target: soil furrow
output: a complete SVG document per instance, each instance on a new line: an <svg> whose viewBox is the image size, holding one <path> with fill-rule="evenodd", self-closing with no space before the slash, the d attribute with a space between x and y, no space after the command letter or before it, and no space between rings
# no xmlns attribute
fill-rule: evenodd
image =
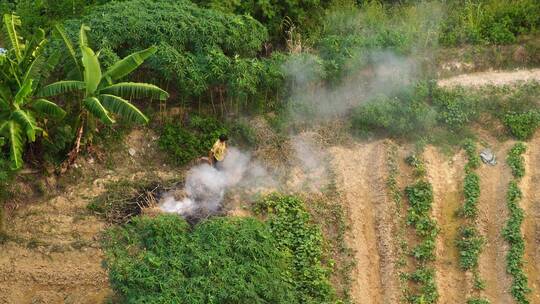
<svg viewBox="0 0 540 304"><path fill-rule="evenodd" d="M436 260L434 265L436 270L437 288L440 295L438 303L458 303L462 302L465 294L469 294L471 290L467 283L465 272L460 269L459 264L459 253L456 247L455 242L459 227L463 221L456 216L456 212L462 204L463 199L462 192L462 186L464 165L466 161L462 153L456 155L450 160L444 155L438 152L435 147L427 147L423 155L427 171L428 180L432 184L434 197L433 208L433 214L439 226L440 230L436 243Z"/></svg>
<svg viewBox="0 0 540 304"><path fill-rule="evenodd" d="M540 170L538 167L540 163L540 134L527 144L528 148L524 155L525 159L525 175L520 185L523 192L523 198L521 202L521 207L523 208L525 217L522 226L522 231L525 241L525 252L524 259L526 263L524 268L529 280L529 286L532 290L529 297L531 304L540 304L540 208Z"/></svg>
<svg viewBox="0 0 540 304"><path fill-rule="evenodd" d="M351 289L351 297L354 303L368 304L389 303L393 301L397 286L392 286L392 280L388 280L389 273L384 273L392 264L386 255L381 255L379 245L387 241L380 242L377 232L377 204L387 202L385 198L384 183L384 145L381 141L360 145L356 145L351 149L340 147L335 147L330 149L336 174L338 189L348 212L350 227L350 232L346 239L350 247L355 250L355 268L352 272L353 283Z"/></svg>
<svg viewBox="0 0 540 304"><path fill-rule="evenodd" d="M480 177L480 198L478 204L479 215L478 220L479 231L485 236L486 243L484 249L479 258L479 270L480 276L485 280L486 288L481 294L493 303L515 303L510 293L511 277L506 271L506 257L508 250L508 245L502 236L502 231L508 219L508 209L506 203L506 194L511 177L511 173L509 167L505 164L505 159L511 143L506 143L502 148L493 150L497 158L498 162L495 166L486 165L482 165L477 171Z"/></svg>

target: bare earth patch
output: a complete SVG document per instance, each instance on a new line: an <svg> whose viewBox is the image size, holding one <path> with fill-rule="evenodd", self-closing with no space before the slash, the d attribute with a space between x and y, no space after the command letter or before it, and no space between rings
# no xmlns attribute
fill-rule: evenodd
<svg viewBox="0 0 540 304"><path fill-rule="evenodd" d="M386 156L384 143L379 141L363 144L357 144L350 148L340 147L333 147L328 150L332 156L332 164L336 175L338 191L342 197L342 201L348 213L350 229L347 239L348 244L355 252L355 258L356 266L352 273L353 280L351 294L353 302L365 304L374 303L395 303L399 297L399 286L395 279L395 249L390 218L392 202L387 198L385 188Z"/></svg>
<svg viewBox="0 0 540 304"><path fill-rule="evenodd" d="M540 69L531 69L529 70L503 71L494 71L464 74L449 78L439 80L438 85L442 87L464 86L467 87L476 87L490 85L494 85L499 86L513 84L520 82L535 81L540 81Z"/></svg>
<svg viewBox="0 0 540 304"><path fill-rule="evenodd" d="M480 231L486 240L483 251L480 255L479 260L479 270L480 276L486 281L486 287L482 294L493 303L513 303L513 299L510 293L511 278L506 271L506 257L508 250L508 245L502 236L502 230L508 219L508 209L506 203L506 194L511 177L511 172L505 161L508 151L512 144L511 142L497 145L496 141L488 139L498 160L497 166L482 165L477 171L480 177L480 198L478 204L479 215L478 218L478 226Z"/></svg>
<svg viewBox="0 0 540 304"><path fill-rule="evenodd" d="M540 171L539 167L540 163L540 133L538 133L531 141L527 143L527 151L524 155L525 161L525 175L522 180L520 186L523 192L523 198L521 202L521 206L524 210L525 217L522 227L522 231L525 241L525 254L524 259L526 262L524 268L529 280L529 286L532 290L529 297L531 304L536 304L540 303L540 213Z"/></svg>
<svg viewBox="0 0 540 304"><path fill-rule="evenodd" d="M465 157L462 153L454 155L451 159L437 151L436 147L428 146L423 155L426 165L428 181L432 184L434 196L433 209L433 215L436 220L440 230L436 243L436 259L435 263L437 286L440 295L439 303L459 303L463 299L464 295L470 292L472 286L467 286L467 282L471 281L466 279L465 274L459 267L459 254L455 242L459 227L462 223L461 219L455 215L456 212L463 203L462 189L463 185Z"/></svg>

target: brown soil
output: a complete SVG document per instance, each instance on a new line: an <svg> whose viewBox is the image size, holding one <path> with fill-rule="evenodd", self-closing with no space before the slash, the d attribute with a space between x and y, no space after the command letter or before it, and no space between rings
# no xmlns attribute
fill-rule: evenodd
<svg viewBox="0 0 540 304"><path fill-rule="evenodd" d="M513 303L514 301L510 293L511 278L506 271L506 257L508 250L508 245L502 236L502 230L505 225L508 218L508 209L506 203L506 194L511 177L511 173L509 168L505 162L506 155L512 143L497 144L494 140L487 138L486 140L490 143L498 162L495 166L483 165L477 170L480 178L480 198L477 206L479 211L478 222L478 226L481 233L485 236L486 242L484 249L479 258L479 272L481 277L486 283L486 288L481 294L493 303Z"/></svg>
<svg viewBox="0 0 540 304"><path fill-rule="evenodd" d="M106 270L101 267L103 255L97 239L105 224L87 213L85 208L87 203L83 196L89 192L74 188L67 194L42 203L32 205L17 211L5 224L6 232L12 239L1 246L2 255L0 257L0 303L102 303L110 294Z"/></svg>
<svg viewBox="0 0 540 304"><path fill-rule="evenodd" d="M467 286L469 285L464 273L459 266L459 253L456 247L455 242L459 227L462 225L462 220L455 215L463 201L462 191L465 159L464 155L461 153L455 155L450 159L446 156L439 153L435 147L428 146L423 154L427 171L428 180L432 184L434 196L433 209L432 213L438 224L440 231L436 243L436 261L434 265L436 270L437 288L440 294L439 303L459 303L463 298L465 293L469 293L472 286Z"/></svg>
<svg viewBox="0 0 540 304"><path fill-rule="evenodd" d="M445 87L459 86L474 87L489 85L494 85L498 86L519 83L517 82L536 81L540 81L540 69L531 69L529 70L503 71L492 71L458 75L454 77L443 79L438 81L438 85Z"/></svg>
<svg viewBox="0 0 540 304"><path fill-rule="evenodd" d="M525 254L524 259L526 263L524 267L529 280L529 286L532 290L529 297L531 304L536 304L540 303L540 213L540 193L539 189L540 177L540 170L538 167L540 164L540 134L538 133L527 145L528 149L524 156L525 158L525 175L520 186L523 192L523 198L521 202L521 206L524 210L525 218L522 226L522 230L525 240Z"/></svg>
<svg viewBox="0 0 540 304"><path fill-rule="evenodd" d="M399 298L399 284L395 278L396 248L396 241L392 233L395 229L392 224L393 204L387 197L385 187L385 176L386 172L385 157L385 144L381 141L362 144L357 144L350 148L340 147L334 147L328 150L332 156L332 164L336 173L337 186L348 214L350 226L350 232L347 236L347 241L350 247L355 250L355 268L352 273L353 281L351 289L351 296L354 303L396 303Z"/></svg>
<svg viewBox="0 0 540 304"><path fill-rule="evenodd" d="M123 178L135 180L147 175L166 180L177 177L177 171L163 171L162 159L155 148L155 136L151 131L134 129L123 143L115 146L116 151L109 158L115 167L91 159L79 158L75 167L58 181L51 183L45 194L50 199L44 198L30 202L19 202L12 204L4 223L5 242L0 243L0 304L37 303L102 303L112 295L106 270L102 267L103 253L100 247L99 236L106 226L105 222L88 211L86 207L90 199L103 192L105 183ZM136 149L134 155L128 154L128 148ZM62 181L62 186L54 187Z"/></svg>

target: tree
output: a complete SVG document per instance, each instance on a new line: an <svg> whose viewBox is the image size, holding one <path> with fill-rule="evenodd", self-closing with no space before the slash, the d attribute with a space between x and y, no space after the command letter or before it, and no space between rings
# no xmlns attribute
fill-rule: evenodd
<svg viewBox="0 0 540 304"><path fill-rule="evenodd" d="M62 118L65 114L64 110L54 103L44 98L36 98L35 95L39 80L45 62L42 52L43 48L47 41L44 37L44 33L41 29L29 42L25 40L18 33L21 23L20 17L13 14L5 14L3 18L7 39L9 46L6 52L0 55L0 111L0 133L5 139L0 139L0 144L7 140L12 169L18 169L22 167L23 162L22 158L24 147L27 142L34 142L36 137L45 133L40 126L40 118L50 117L55 118Z"/></svg>
<svg viewBox="0 0 540 304"><path fill-rule="evenodd" d="M79 62L73 45L61 27L57 25L56 29L64 41L67 49L74 61L76 68L80 71L82 80L70 80L56 82L46 86L40 91L41 96L52 96L77 91L83 91L82 97L79 101L79 110L77 122L77 136L74 147L70 153L69 158L63 169L67 169L79 153L81 140L84 133L85 124L93 124L93 120L96 119L107 125L115 123L114 114L119 115L131 122L147 124L148 119L139 109L128 100L132 98L156 98L165 101L169 96L167 92L152 84L128 82L115 82L123 78L139 67L146 59L156 52L156 47L153 46L147 49L136 52L116 62L106 72L102 73L98 55L89 47L86 32L90 29L83 24L80 29L79 40L82 68ZM93 128L86 128L90 134Z"/></svg>

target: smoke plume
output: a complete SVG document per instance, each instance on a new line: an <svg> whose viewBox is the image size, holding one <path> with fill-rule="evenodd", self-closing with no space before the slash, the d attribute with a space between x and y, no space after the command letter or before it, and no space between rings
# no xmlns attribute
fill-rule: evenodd
<svg viewBox="0 0 540 304"><path fill-rule="evenodd" d="M159 206L163 211L171 213L177 213L186 217L195 217L201 215L207 215L219 211L227 189L234 186L249 187L254 187L257 185L271 185L273 179L268 175L266 170L259 164L251 159L251 154L242 152L235 148L230 148L223 162L220 162L217 169L208 164L198 165L190 169L187 174L184 190L181 192L183 197L175 197L175 191L170 192L163 195Z"/></svg>

